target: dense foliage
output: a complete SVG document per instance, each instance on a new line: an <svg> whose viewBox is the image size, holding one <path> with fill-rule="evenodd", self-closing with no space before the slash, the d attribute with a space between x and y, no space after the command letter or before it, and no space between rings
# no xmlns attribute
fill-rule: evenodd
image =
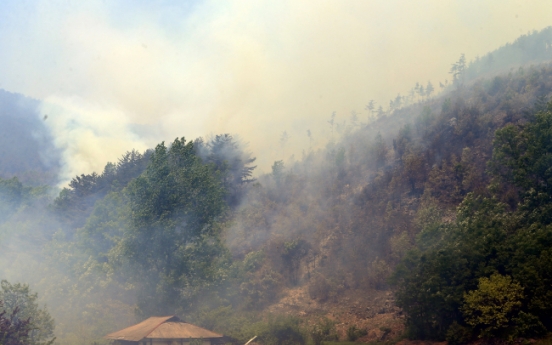
<svg viewBox="0 0 552 345"><path fill-rule="evenodd" d="M37 301L37 293L31 293L28 285L22 284L11 284L5 280L1 280L0 303L0 344L11 345L51 345L55 339L53 334L54 328L54 322L46 308L39 308Z"/></svg>
<svg viewBox="0 0 552 345"><path fill-rule="evenodd" d="M9 314L5 311L0 312L0 343L7 345L25 345L31 328L29 319L23 320L18 317L18 308ZM2 305L0 302L0 308Z"/></svg>
<svg viewBox="0 0 552 345"><path fill-rule="evenodd" d="M168 149L162 144L158 145L152 155L148 167L144 173L129 184L125 190L129 211L128 227L124 230L120 241L115 249L128 263L135 284L142 287L140 308L144 309L145 315L160 314L177 305L189 305L194 303L197 293L218 279L218 260L224 252L219 235L220 227L216 222L224 210L223 196L224 191L211 166L203 163L195 153L192 142L186 143L184 139L176 139ZM182 292L183 285L189 288Z"/></svg>
<svg viewBox="0 0 552 345"><path fill-rule="evenodd" d="M550 251L552 243L550 171L552 152L552 102L547 110L538 112L524 123L508 125L496 132L493 146L492 169L495 179L491 188L495 194L502 191L495 188L498 183L511 184L516 187L519 194L519 202L512 210L495 196L479 196L469 193L459 206L455 221L431 224L423 228L419 236L417 249L410 252L394 275L398 285L398 303L408 314L407 324L412 337L456 340L459 328L465 327L463 342L473 336L514 338L539 336L552 329L551 279L550 270L552 266Z"/></svg>
<svg viewBox="0 0 552 345"><path fill-rule="evenodd" d="M45 307L40 309L37 301L38 297L38 293L32 293L28 285L19 283L11 284L4 279L0 284L1 289L0 294L0 298L3 302L2 309L9 314L17 313L19 319L24 320L29 320L30 329L27 335L27 344L32 345L36 345L51 344L54 340L54 321Z"/></svg>

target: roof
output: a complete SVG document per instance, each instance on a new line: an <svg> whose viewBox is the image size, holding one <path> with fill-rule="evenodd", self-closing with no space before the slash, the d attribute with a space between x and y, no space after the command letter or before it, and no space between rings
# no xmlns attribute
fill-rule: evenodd
<svg viewBox="0 0 552 345"><path fill-rule="evenodd" d="M208 330L188 323L180 322L165 322L158 327L145 337L148 338L169 338L173 339L178 338L218 338L223 337L223 335Z"/></svg>
<svg viewBox="0 0 552 345"><path fill-rule="evenodd" d="M187 338L220 338L224 336L191 324L182 322L178 317L174 316L151 317L137 324L109 334L104 338L115 340L138 341L145 338L170 339Z"/></svg>
<svg viewBox="0 0 552 345"><path fill-rule="evenodd" d="M152 332L156 328L163 323L174 318L179 319L174 316L166 316L162 317L151 317L137 324L107 335L106 334L105 338L110 339L117 340L138 341L142 339Z"/></svg>

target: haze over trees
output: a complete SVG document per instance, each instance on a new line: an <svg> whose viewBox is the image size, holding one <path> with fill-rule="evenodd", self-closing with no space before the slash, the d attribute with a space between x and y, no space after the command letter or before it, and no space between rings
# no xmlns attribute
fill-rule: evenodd
<svg viewBox="0 0 552 345"><path fill-rule="evenodd" d="M129 151L100 172L76 176L60 193L45 185L50 169L35 181L6 174L0 180L0 274L13 283L3 282L0 295L5 313L0 315L0 332L32 334L31 323L40 324L40 343L53 338L55 316L55 333L60 344L91 344L109 332L154 314L179 314L188 320L231 336L237 342L247 341L254 332L268 344L320 342L342 337L359 338L364 331L351 324L347 334L338 334L334 323L313 312L300 319L267 314L271 307L290 291L301 291L318 306L346 302L342 298L353 290L368 296L383 291L395 291L396 302L405 314L406 333L410 338L444 340L457 344L480 338L538 337L552 330L550 258L552 213L550 166L552 162L552 64L527 65L495 75L495 67L482 71L483 77L475 79L480 60L468 63L463 55L451 66L453 85L437 95L432 83L417 84L407 96L396 95L386 111L371 99L365 109L370 118L365 123L353 112L348 123L341 121L335 112L322 121L332 130L325 149L309 149L299 161L275 160L270 173L253 178L255 159L243 143L228 133L193 140L181 138L143 152ZM531 50L537 61L548 48L550 28L493 52L493 64L501 65L511 49L523 49L523 42L533 42ZM16 325L9 300L14 293L25 297L28 306L15 313L32 319ZM16 280L28 283L48 305L48 312L37 305L38 296ZM283 131L279 144L285 157L289 136Z"/></svg>
<svg viewBox="0 0 552 345"><path fill-rule="evenodd" d="M0 128L0 142L2 149L0 149L0 177L7 178L17 176L19 180L31 185L54 184L61 167L60 161L61 153L55 146L51 134L45 125L44 121L38 114L38 109L40 102L17 94L10 93L0 89L0 120L2 124Z"/></svg>

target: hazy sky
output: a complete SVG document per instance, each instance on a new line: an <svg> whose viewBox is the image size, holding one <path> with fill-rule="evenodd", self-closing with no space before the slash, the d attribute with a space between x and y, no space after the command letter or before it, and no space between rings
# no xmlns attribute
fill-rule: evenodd
<svg viewBox="0 0 552 345"><path fill-rule="evenodd" d="M238 135L249 144L249 149L258 159L265 172L272 162L308 148L307 130L311 129L315 143L326 142L329 131L327 121L335 110L339 122L349 118L351 111L357 111L361 120L366 117L365 106L371 98L384 105L399 93L405 94L416 82L436 84L447 79L450 66L463 53L470 60L515 39L522 34L552 25L552 1L469 0L335 1L314 0L188 1L42 1L2 0L0 4L0 88L44 100L43 111L60 147L65 150L66 177L101 170L107 161L113 161L127 150L148 148L163 140L170 141L181 135L189 139L227 132ZM283 151L278 140L284 130L291 136L289 148Z"/></svg>

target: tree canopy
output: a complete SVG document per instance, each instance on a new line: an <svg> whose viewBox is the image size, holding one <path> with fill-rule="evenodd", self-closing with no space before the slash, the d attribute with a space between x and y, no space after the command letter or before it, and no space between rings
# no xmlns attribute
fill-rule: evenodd
<svg viewBox="0 0 552 345"><path fill-rule="evenodd" d="M517 186L520 196L520 202L517 208L511 209L494 196L476 196L470 193L462 201L454 221L424 228L418 237L418 248L410 252L400 265L394 276L397 287L398 304L408 313L407 326L411 335L420 338L453 340L461 326L468 331L463 333L466 337L498 337L510 339L522 336L536 336L552 329L552 314L551 291L547 287L552 281L549 269L552 265L550 250L552 244L550 171L552 150L552 102L547 109L536 113L524 124L506 126L496 131L491 166L495 178Z"/></svg>
<svg viewBox="0 0 552 345"><path fill-rule="evenodd" d="M3 279L0 283L0 344L50 345L55 341L54 332L54 321L45 307L40 308L37 302L38 297L37 293L32 293L28 285L19 283L12 284Z"/></svg>

